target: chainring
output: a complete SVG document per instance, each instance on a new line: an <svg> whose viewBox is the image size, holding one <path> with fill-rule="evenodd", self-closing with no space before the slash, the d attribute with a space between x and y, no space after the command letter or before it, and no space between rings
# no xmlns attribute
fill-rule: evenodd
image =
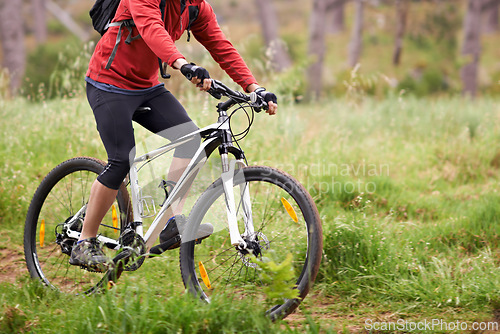
<svg viewBox="0 0 500 334"><path fill-rule="evenodd" d="M120 255L124 255L123 262L124 260L124 265L123 269L126 271L135 271L141 267L145 259L146 247L144 239L133 230L129 228L122 233L120 237L120 242L122 246L122 250L117 257L120 257Z"/></svg>

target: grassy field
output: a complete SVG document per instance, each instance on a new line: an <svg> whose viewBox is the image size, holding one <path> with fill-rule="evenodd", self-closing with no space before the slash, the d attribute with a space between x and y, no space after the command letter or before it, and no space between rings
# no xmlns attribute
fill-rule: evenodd
<svg viewBox="0 0 500 334"><path fill-rule="evenodd" d="M46 173L57 164L71 157L83 155L105 158L90 109L83 98L55 100L34 104L21 99L1 100L0 183L0 332L32 331L37 333L70 332L135 333L188 332L361 332L367 321L396 322L402 319L413 322L435 319L451 322L500 321L500 196L498 192L500 179L500 101L486 98L475 101L460 98L418 99L402 95L379 100L351 94L342 99L316 104L282 105L279 115L275 117L259 114L248 137L242 143L251 164L266 164L280 168L295 176L309 189L319 208L324 228L324 259L315 288L296 313L286 321L272 324L261 314L263 310L247 301L235 302L224 298L203 306L184 295L175 254L166 254L152 264L161 266L162 284L150 284L157 277L142 277L139 271L124 277L123 282L106 295L87 298L76 298L48 291L29 281L22 258L22 239L24 219L32 194ZM201 126L215 121L214 101L201 94L181 97L197 124ZM141 129L136 129L137 139L148 135ZM201 112L194 106L204 106Z"/></svg>

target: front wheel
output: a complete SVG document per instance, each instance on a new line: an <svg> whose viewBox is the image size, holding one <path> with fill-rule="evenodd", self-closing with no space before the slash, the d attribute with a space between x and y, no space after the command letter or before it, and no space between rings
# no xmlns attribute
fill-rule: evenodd
<svg viewBox="0 0 500 334"><path fill-rule="evenodd" d="M68 293L92 293L105 286L108 281L117 279L121 273L122 267L103 273L90 272L68 263L72 247L78 239L85 213L85 209L92 184L105 167L105 163L97 159L85 157L80 157L65 161L53 169L43 180L36 191L29 207L25 224L24 239L24 245L25 257L28 269L32 277L39 280L44 284L60 291ZM110 241L102 247L108 257L113 257L117 252L114 248L118 243L120 233L132 219L129 196L126 188L123 183L118 192L116 199L99 227L98 234L102 239Z"/></svg>
<svg viewBox="0 0 500 334"><path fill-rule="evenodd" d="M256 166L243 168L235 172L233 182L239 229L250 250L243 250L231 245L228 227L224 192L221 178L214 182L200 197L193 207L189 217L187 230L194 234L200 224L209 223L214 226L214 233L205 239L194 241L185 240L184 235L180 253L180 262L183 281L190 292L204 300L209 301L211 294L221 291L237 298L255 297L257 302L266 302L269 306L268 315L273 319L283 318L295 310L301 301L307 294L315 279L320 265L322 249L322 226L317 209L312 199L303 186L290 176L278 170L267 167ZM273 282L273 273L262 269L259 261L270 261L279 266L291 260L289 264L293 278L287 282ZM275 297L270 296L281 283L287 283L288 289L296 291L296 298ZM248 229L246 225L249 220L253 221L254 230ZM248 188L250 200L244 200L244 191Z"/></svg>

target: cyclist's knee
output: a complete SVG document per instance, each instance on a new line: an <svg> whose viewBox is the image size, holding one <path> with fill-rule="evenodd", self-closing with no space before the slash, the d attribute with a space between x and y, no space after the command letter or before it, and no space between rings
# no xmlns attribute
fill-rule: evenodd
<svg viewBox="0 0 500 334"><path fill-rule="evenodd" d="M101 174L97 178L98 181L107 187L113 189L118 190L123 181L128 173L130 169L130 165L129 160L117 160L109 159L108 163Z"/></svg>

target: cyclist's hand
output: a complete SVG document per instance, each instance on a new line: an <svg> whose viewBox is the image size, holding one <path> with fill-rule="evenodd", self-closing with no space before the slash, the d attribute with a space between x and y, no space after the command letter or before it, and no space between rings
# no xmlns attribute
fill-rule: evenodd
<svg viewBox="0 0 500 334"><path fill-rule="evenodd" d="M211 82L209 72L204 68L196 65L192 63L188 64L183 64L180 70L183 75L189 80L203 91L208 91L211 86Z"/></svg>
<svg viewBox="0 0 500 334"><path fill-rule="evenodd" d="M275 94L270 92L267 92L264 87L260 87L255 90L255 93L262 97L264 101L268 104L268 110L266 111L269 115L273 115L277 113L278 104L277 103L277 98Z"/></svg>

